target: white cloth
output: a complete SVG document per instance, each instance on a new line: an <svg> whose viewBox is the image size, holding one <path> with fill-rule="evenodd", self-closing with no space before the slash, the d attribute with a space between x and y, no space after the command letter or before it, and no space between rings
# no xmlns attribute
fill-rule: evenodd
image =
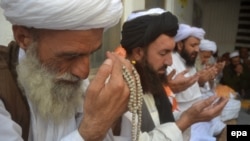
<svg viewBox="0 0 250 141"><path fill-rule="evenodd" d="M211 121L207 122L200 122L196 123L191 126L191 132L190 139L193 141L198 140L202 140L202 137L209 137L214 140L214 139L213 135L218 133L222 131L222 130L225 126L223 122L220 119L216 118ZM180 115L194 103L203 97L198 83L198 81L191 86L185 90L181 92L177 93L175 93L177 102L179 106L180 112L174 112L175 119L178 119ZM179 54L179 53L174 52L172 55L173 64L169 67L167 69L167 73L169 73L173 70L170 69L176 69L176 74L177 74L187 69L185 65L185 61ZM195 67L187 68L190 70L186 75L186 76L190 76L196 73L196 71ZM184 140L189 140L188 138L184 138ZM212 129L209 127L213 127Z"/></svg>
<svg viewBox="0 0 250 141"><path fill-rule="evenodd" d="M238 51L234 51L230 53L229 56L231 58L239 56L239 52Z"/></svg>
<svg viewBox="0 0 250 141"><path fill-rule="evenodd" d="M177 93L175 93L177 102L178 102L179 110L182 112L189 108L193 103L194 102L198 100L201 96L200 88L199 87L198 83L194 83L194 84L185 90L181 92ZM185 60L179 55L180 54L175 52L172 54L172 58L173 62L171 66L167 67L167 74L169 73L174 69L176 70L176 74L177 74L187 69L185 64ZM188 77L193 75L196 73L196 69L193 67L191 68L189 68L189 72L184 75ZM178 115L177 118L178 120Z"/></svg>
<svg viewBox="0 0 250 141"><path fill-rule="evenodd" d="M192 137L191 135L190 141L216 141L216 136L221 133L221 132L225 127L226 125L221 121L219 116L215 118L214 117L211 121L205 122L200 122L195 124L191 126L191 131Z"/></svg>
<svg viewBox="0 0 250 141"><path fill-rule="evenodd" d="M175 41L178 42L189 37L190 36L196 37L196 38L200 39L200 40L204 38L205 32L202 28L194 27L192 27L186 24L179 24L179 28L177 32L177 35L175 37Z"/></svg>
<svg viewBox="0 0 250 141"><path fill-rule="evenodd" d="M67 30L83 30L97 28L108 28L118 23L122 13L122 5L121 0L1 0L1 7L3 8L6 19L10 21L13 25L23 25L29 27L40 28L44 29Z"/></svg>
<svg viewBox="0 0 250 141"><path fill-rule="evenodd" d="M43 120L38 115L34 109L32 109L32 105L30 105L31 109L31 125L30 130L29 141L84 141L80 135L77 129L79 125L82 118L82 109L80 108L76 114L77 115L66 122L62 123L64 124L57 125L51 122L47 122ZM181 131L174 122L158 125L159 121L155 121L157 127L150 133L145 132L140 134L140 141L158 141L162 140L171 141L182 141ZM1 100L0 101L0 136L1 140L8 141L22 141L21 134L22 132L20 126L11 120L10 114L6 110ZM131 141L132 117L132 113L128 112L123 116L121 136L113 136L111 129L108 133L104 141ZM151 107L149 109L150 113L154 113L154 109L157 110L154 103L152 95L147 101L152 101ZM159 119L158 112L153 119Z"/></svg>
<svg viewBox="0 0 250 141"><path fill-rule="evenodd" d="M199 46L201 51L212 51L213 53L213 54L217 51L217 47L215 42L213 41L208 40L204 39L202 41L201 39L200 45L201 46Z"/></svg>
<svg viewBox="0 0 250 141"><path fill-rule="evenodd" d="M151 117L155 125L155 128L150 132L142 132L140 135L140 141L181 141L183 140L181 131L174 122L169 122L164 124L160 124L158 112L156 107L155 104L153 96L150 94L145 94L143 97L145 101L147 107ZM132 120L132 114L129 112L128 112L124 114L122 121L122 128L121 135L124 136L131 136Z"/></svg>
<svg viewBox="0 0 250 141"><path fill-rule="evenodd" d="M225 121L233 119L237 119L239 115L239 113L241 109L241 101L233 98L230 98L228 102L224 108L220 116L223 122L224 121Z"/></svg>
<svg viewBox="0 0 250 141"><path fill-rule="evenodd" d="M41 117L37 116L37 115L33 109L31 109L31 124L29 137L28 141L84 141L81 136L77 129L82 117L82 111L79 111L78 116L72 118L66 122L62 123L64 124L57 125L51 122L47 122L41 119ZM22 137L21 136L22 133L21 128L19 125L12 121L10 115L6 110L2 101L0 99L0 121L1 125L0 130L0 136L1 140L6 141L23 141ZM111 129L104 140L104 141L130 141L128 140L120 140L123 138L121 137L113 138L113 133L112 135Z"/></svg>
<svg viewBox="0 0 250 141"><path fill-rule="evenodd" d="M165 12L167 12L163 9L159 8L153 8L146 11L136 12L131 13L128 17L127 21L129 21L142 16L148 15L161 14Z"/></svg>

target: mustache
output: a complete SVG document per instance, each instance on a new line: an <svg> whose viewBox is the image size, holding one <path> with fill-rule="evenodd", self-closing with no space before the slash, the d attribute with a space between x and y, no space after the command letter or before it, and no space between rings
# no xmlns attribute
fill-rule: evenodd
<svg viewBox="0 0 250 141"><path fill-rule="evenodd" d="M80 78L76 76L69 73L63 73L63 74L56 77L56 81L62 81L73 82L77 82L81 80Z"/></svg>
<svg viewBox="0 0 250 141"><path fill-rule="evenodd" d="M166 70L167 69L167 65L165 65L163 66L157 70Z"/></svg>
<svg viewBox="0 0 250 141"><path fill-rule="evenodd" d="M194 55L197 56L198 54L198 52L194 52L190 55Z"/></svg>

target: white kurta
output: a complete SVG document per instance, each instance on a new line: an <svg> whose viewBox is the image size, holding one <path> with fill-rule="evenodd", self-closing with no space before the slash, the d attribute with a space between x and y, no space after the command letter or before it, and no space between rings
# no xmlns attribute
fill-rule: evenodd
<svg viewBox="0 0 250 141"><path fill-rule="evenodd" d="M189 136L190 136L190 141L202 140L207 141L212 141L216 139L214 136L221 132L225 125L220 119L220 118L217 117L207 122L200 122L196 123L191 126L191 129L192 130L186 132L187 137L184 137L184 140L189 140ZM198 81L191 86L182 92L176 93L176 97L180 111L181 112L174 112L174 115L176 119L178 119L182 112L189 108L193 103L202 98L202 93L198 83ZM173 52L172 57L173 63L171 67L168 67L167 72L168 73L170 73L172 69L176 69L176 74L177 74L189 68L189 72L185 75L188 77L193 75L197 72L195 67L186 68L185 61L179 54L180 53ZM191 135L188 135L189 133L191 131Z"/></svg>
<svg viewBox="0 0 250 141"><path fill-rule="evenodd" d="M181 113L187 109L196 101L201 97L201 93L200 88L197 82L185 90L181 92L177 93L175 93L176 99L177 100L180 112L178 115L175 115L175 118L178 119L180 113ZM174 69L176 70L176 74L177 74L187 69L189 69L189 72L184 75L188 77L193 75L197 72L196 71L195 67L187 68L185 64L185 60L179 55L179 53L174 52L172 55L173 64L167 68L167 72L168 74Z"/></svg>

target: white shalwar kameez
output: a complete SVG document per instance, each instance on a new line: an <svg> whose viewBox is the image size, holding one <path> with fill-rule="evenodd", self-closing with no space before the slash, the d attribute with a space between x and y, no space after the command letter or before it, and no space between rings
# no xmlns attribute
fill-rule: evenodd
<svg viewBox="0 0 250 141"><path fill-rule="evenodd" d="M210 121L206 122L199 122L192 125L191 130L183 133L185 133L184 140L188 140L193 141L197 140L210 141L215 141L216 139L213 135L220 133L226 125L221 121L220 117L216 117ZM198 81L191 86L185 90L181 92L177 93L175 93L177 101L179 107L179 111L174 111L174 115L177 120L181 114L182 113L187 109L192 106L192 104L201 99L202 94L199 86ZM196 71L195 67L193 67L187 68L185 64L186 63L184 59L176 52L175 51L172 55L172 60L174 60L172 66L167 68L167 73L169 73L174 69L176 70L176 74L177 74L187 69L189 69L189 71L185 76L189 77L190 76L194 75L197 71Z"/></svg>

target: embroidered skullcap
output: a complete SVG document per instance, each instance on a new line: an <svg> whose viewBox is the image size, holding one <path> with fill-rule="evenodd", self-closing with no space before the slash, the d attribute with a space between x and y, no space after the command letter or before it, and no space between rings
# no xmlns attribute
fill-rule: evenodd
<svg viewBox="0 0 250 141"><path fill-rule="evenodd" d="M121 44L125 49L128 55L129 54L131 53L133 48L140 47L145 47L149 45L152 42L159 36L162 34L165 34L173 38L176 34L178 29L178 21L175 15L162 9L156 8L158 9L151 9L147 11L141 12L132 13L129 17L129 20L124 23L122 29L122 37Z"/></svg>
<svg viewBox="0 0 250 141"><path fill-rule="evenodd" d="M175 41L178 42L187 38L190 36L196 37L196 38L200 39L200 40L204 38L205 32L202 28L192 27L186 24L179 24L179 28L176 36L175 37Z"/></svg>
<svg viewBox="0 0 250 141"><path fill-rule="evenodd" d="M11 22L14 25L22 25L27 27L31 27L44 29L65 30L85 30L95 28L108 28L118 23L122 13L122 4L120 0L1 0L1 6L4 11L4 14L7 20Z"/></svg>
<svg viewBox="0 0 250 141"><path fill-rule="evenodd" d="M201 46L199 46L201 51L212 51L213 53L213 54L217 51L217 47L215 42L213 41L208 40L204 39L202 41L201 39L200 45Z"/></svg>
<svg viewBox="0 0 250 141"><path fill-rule="evenodd" d="M229 56L231 58L239 56L239 52L238 51L234 51L230 53Z"/></svg>

